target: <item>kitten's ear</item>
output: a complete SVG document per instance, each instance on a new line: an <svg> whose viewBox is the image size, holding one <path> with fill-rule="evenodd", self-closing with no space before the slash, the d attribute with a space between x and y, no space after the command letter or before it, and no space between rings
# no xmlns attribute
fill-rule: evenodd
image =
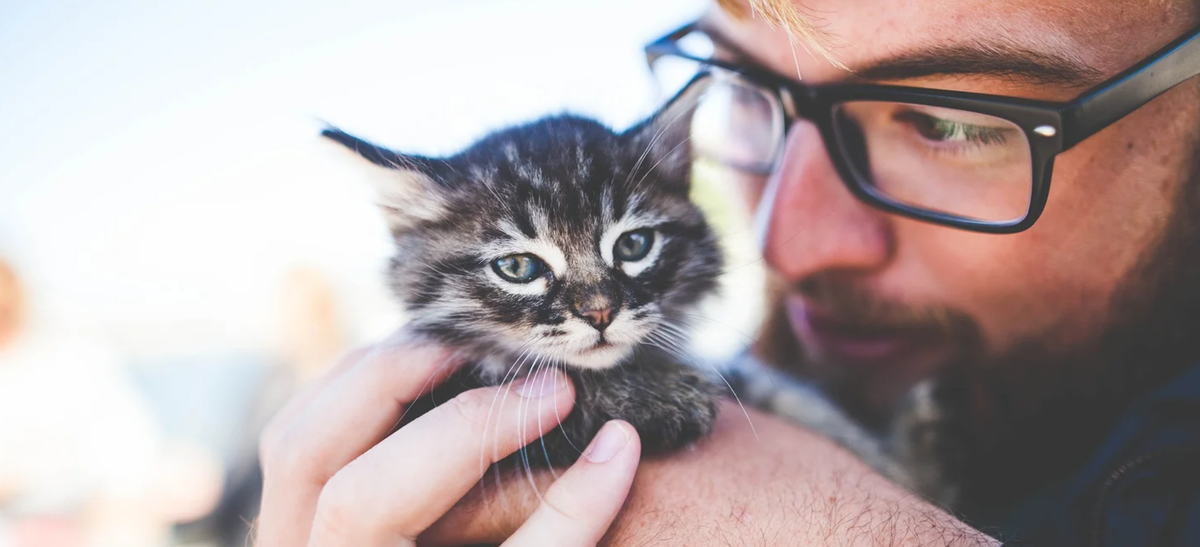
<svg viewBox="0 0 1200 547"><path fill-rule="evenodd" d="M404 231L423 221L439 220L447 211L446 203L442 188L435 179L434 160L422 157L404 155L366 141L330 126L321 132L322 136L340 145L335 147L342 155L352 152L358 155L352 159L376 192L377 203L384 211L389 227L394 231Z"/></svg>
<svg viewBox="0 0 1200 547"><path fill-rule="evenodd" d="M682 184L686 187L690 186L691 164L694 156L690 141L692 120L698 100L708 86L702 82L687 87L648 118L624 132L622 137L628 145L626 149L634 153L634 176L637 180L653 178L660 181Z"/></svg>

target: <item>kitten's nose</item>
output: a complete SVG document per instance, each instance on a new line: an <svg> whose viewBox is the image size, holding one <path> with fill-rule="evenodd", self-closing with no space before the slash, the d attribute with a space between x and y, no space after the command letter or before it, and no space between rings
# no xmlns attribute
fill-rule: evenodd
<svg viewBox="0 0 1200 547"><path fill-rule="evenodd" d="M601 295L593 295L593 296L573 302L572 309L578 316L582 318L590 324L597 330L603 332L607 326L611 324L615 311L609 299Z"/></svg>
<svg viewBox="0 0 1200 547"><path fill-rule="evenodd" d="M579 314L599 331L603 331L611 322L611 308L603 308L605 309L583 311Z"/></svg>

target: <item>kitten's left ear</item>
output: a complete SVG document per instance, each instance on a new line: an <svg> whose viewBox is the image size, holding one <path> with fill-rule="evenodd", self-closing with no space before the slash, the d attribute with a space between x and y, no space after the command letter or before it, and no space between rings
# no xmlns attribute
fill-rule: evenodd
<svg viewBox="0 0 1200 547"><path fill-rule="evenodd" d="M404 231L423 221L433 221L442 218L447 210L443 187L437 181L436 160L417 156L404 155L366 141L330 126L322 131L321 135L341 145L336 148L342 152L353 152L357 154L354 164L359 166L366 179L376 191L378 204L384 211L389 227L395 232Z"/></svg>
<svg viewBox="0 0 1200 547"><path fill-rule="evenodd" d="M652 179L683 184L685 188L690 185L691 165L694 158L690 141L692 120L698 100L707 88L704 81L688 86L648 118L624 132L621 136L630 145L625 148L635 154L636 179Z"/></svg>

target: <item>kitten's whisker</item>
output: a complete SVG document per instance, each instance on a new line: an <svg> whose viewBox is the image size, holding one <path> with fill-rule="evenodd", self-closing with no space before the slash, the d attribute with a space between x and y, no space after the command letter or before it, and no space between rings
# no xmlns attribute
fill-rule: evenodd
<svg viewBox="0 0 1200 547"><path fill-rule="evenodd" d="M519 421L518 426L521 458L523 463L524 470L527 480L539 501L539 504L543 502L543 497L536 483L533 471L530 463L528 450L527 431L525 425L527 421L527 413L532 402L531 398L525 398L522 405L518 407L518 417ZM539 356L535 361L529 376L530 378L534 377L544 368L546 360Z"/></svg>
<svg viewBox="0 0 1200 547"><path fill-rule="evenodd" d="M518 437L519 445L517 452L525 467L529 467L527 463L528 459L525 447L525 440L523 424L523 416L524 408L523 403L527 400L522 398L517 400L516 425L516 433ZM525 375L526 380L534 375L541 359L540 355L534 357L530 367L529 373Z"/></svg>
<svg viewBox="0 0 1200 547"><path fill-rule="evenodd" d="M665 135L671 124L673 124L684 112L680 112L670 121L658 128L633 167L630 172L622 187L626 189L640 168L642 164L660 138Z"/></svg>
<svg viewBox="0 0 1200 547"><path fill-rule="evenodd" d="M756 341L750 336L722 322L715 319L698 314L683 312L679 312L680 314L706 320L722 326L742 337L746 341L739 346L738 352L743 355L749 352L751 348ZM773 386L778 386L780 383L780 377L773 374L768 376L767 381ZM686 321L686 319L680 318L680 321L694 328L698 327Z"/></svg>
<svg viewBox="0 0 1200 547"><path fill-rule="evenodd" d="M545 440L545 434L538 436L547 466L556 481L559 477L558 472L554 469ZM541 408L542 398L538 399L538 430L542 431ZM548 360L549 367L552 371L557 368L553 360ZM547 378L543 376L540 388L544 390L545 383ZM555 406L556 416L558 413L557 404Z"/></svg>
<svg viewBox="0 0 1200 547"><path fill-rule="evenodd" d="M524 361L531 350L532 341L524 343L518 349L520 352L517 357L507 370L501 379L500 385L506 385L509 375L512 374L514 379ZM503 404L503 399L501 399L501 392L507 391L505 389L498 390L494 395L487 414L485 420L484 428L485 434L481 440L486 448L487 431L496 408L496 404L498 400ZM481 471L487 465L485 455L485 451L481 449L480 458L480 465ZM493 459L495 459L498 448L494 443L493 450Z"/></svg>
<svg viewBox="0 0 1200 547"><path fill-rule="evenodd" d="M439 405L433 395L431 386L435 377L439 376L441 372L447 368L451 359L443 361L438 370L438 374L431 375L422 386L420 393L425 393L428 388L434 406ZM392 426L393 431L397 429L407 416L413 405L409 404L402 412L400 416ZM382 354L380 350L373 349L366 358L375 358Z"/></svg>
<svg viewBox="0 0 1200 547"><path fill-rule="evenodd" d="M702 319L719 325L726 328L739 336L746 341L746 345L743 348L743 350L754 344L755 341L753 337L723 322L703 315L680 311L679 314L691 317ZM688 324L688 326L692 326L694 329L694 325Z"/></svg>
<svg viewBox="0 0 1200 547"><path fill-rule="evenodd" d="M725 385L737 403L748 423L756 440L759 441L757 431L747 410L733 386L717 367L708 362L694 358L679 339L673 340L666 335L670 333L677 337L681 337L680 333L685 332L680 327L664 321L660 326L667 327L666 331L655 330L649 334L659 340L671 340L674 351L664 348L673 353L678 357L689 361L696 366L700 366L700 361L717 375Z"/></svg>
<svg viewBox="0 0 1200 547"><path fill-rule="evenodd" d="M494 412L496 401L498 395L500 408L504 405L512 385L508 380L510 373L514 379L519 375L520 369L531 354L528 347L520 353L501 379L502 389L498 390L493 399L493 403L488 412L484 428L485 433L481 441L483 445L480 455L480 466L486 465L485 456L489 425L491 424L491 418ZM499 421L497 421L495 431L491 434L493 441L491 461L499 461L498 446ZM500 488L501 478L499 467L495 467L496 471L496 481L502 507L508 506L504 488ZM522 347L531 345L527 342Z"/></svg>
<svg viewBox="0 0 1200 547"><path fill-rule="evenodd" d="M628 188L629 184L637 174L645 159L649 154L657 143L668 131L677 122L686 114L691 111L688 108L679 109L671 119L664 123L658 128L643 152L631 170L628 177L621 187ZM689 97L685 100L691 101L693 106L698 103L699 97ZM690 138L690 135L684 139L684 143ZM670 155L669 153L662 156L666 157ZM675 149L673 148L671 152L673 153Z"/></svg>
<svg viewBox="0 0 1200 547"><path fill-rule="evenodd" d="M651 166L635 184L635 186L639 186L646 180L656 167L664 161L679 148L690 142L690 137L683 139L681 142L671 149L668 153L663 155L658 161Z"/></svg>
<svg viewBox="0 0 1200 547"><path fill-rule="evenodd" d="M683 312L677 312L683 315L703 319L722 326L742 337L746 341L740 345L738 350L740 354L746 354L756 341L750 336L729 325L715 319L699 314ZM781 378L776 375L769 375L767 381L773 386L778 386ZM679 320L693 328L699 328L681 317Z"/></svg>
<svg viewBox="0 0 1200 547"><path fill-rule="evenodd" d="M558 411L556 406L556 418L558 421L558 429L563 433L563 438L570 447L576 452L582 454L582 449L575 445L568 434L563 425L563 418ZM576 384L576 395L577 397L581 386L577 385ZM558 365L556 360L556 365L565 373L565 369L560 365ZM582 377L580 377L580 381L582 382Z"/></svg>

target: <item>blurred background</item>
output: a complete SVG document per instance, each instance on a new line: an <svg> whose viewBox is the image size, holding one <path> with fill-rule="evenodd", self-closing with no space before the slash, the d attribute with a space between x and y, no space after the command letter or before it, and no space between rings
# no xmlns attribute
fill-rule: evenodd
<svg viewBox="0 0 1200 547"><path fill-rule="evenodd" d="M200 2L41 0L0 2L0 385L0 547L242 545L258 500L255 438L262 424L296 387L318 375L348 347L382 338L402 324L402 316L380 282L390 242L365 186L323 149L316 136L322 120L406 152L451 153L492 129L549 113L572 110L623 129L651 111L658 98L641 45L703 12L706 0L437 0L211 0ZM716 351L746 342L736 326L747 322L752 306L736 306L716 335L702 338ZM714 220L728 231L743 221L727 211L714 211ZM703 201L721 203L719 191L701 191ZM725 300L750 298L734 291Z"/></svg>

